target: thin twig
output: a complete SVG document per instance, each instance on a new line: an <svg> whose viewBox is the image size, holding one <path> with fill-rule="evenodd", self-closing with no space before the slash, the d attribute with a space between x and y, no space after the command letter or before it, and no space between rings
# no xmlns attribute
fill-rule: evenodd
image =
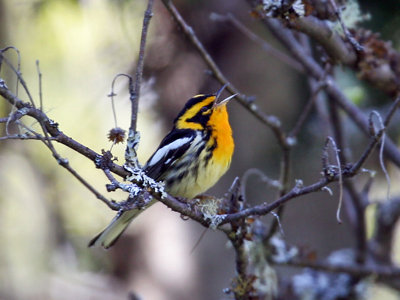
<svg viewBox="0 0 400 300"><path fill-rule="evenodd" d="M42 85L42 75L39 64L39 60L36 60L36 64L38 76L39 94L40 105L39 108L40 110L44 110L43 103Z"/></svg>
<svg viewBox="0 0 400 300"><path fill-rule="evenodd" d="M340 151L337 147L335 140L331 137L328 136L325 143L324 151L326 151L326 155L329 159L328 150L328 146L331 145L334 155L336 162L336 166L338 170L338 176L339 192L338 209L337 207L336 218L338 223L341 224L342 222L340 215L343 199L343 178L341 165L342 163L339 156L339 151Z"/></svg>
<svg viewBox="0 0 400 300"><path fill-rule="evenodd" d="M26 83L20 72L20 58L18 49L17 49L13 47L8 47L4 49L6 50L2 50L1 49L0 54L3 58L3 59L6 63L13 71L17 76L18 80L24 88L27 95L30 100L31 104L34 109L36 108L33 98L31 95ZM3 56L3 52L9 49L11 48L17 50L18 56L18 69L16 70L14 66ZM37 67L39 74L39 81L40 99L42 102L41 80L41 75L38 62L37 63ZM41 121L42 120L38 120L39 123L43 130L43 132L46 138L48 138L46 127ZM51 143L53 143L49 139L48 144L49 147L53 147ZM8 124L7 122L6 128L7 136L8 134ZM16 95L18 96L18 84L17 87L17 91Z"/></svg>
<svg viewBox="0 0 400 300"><path fill-rule="evenodd" d="M11 135L5 136L0 137L0 140L36 140L41 141L41 139L36 136L23 134L19 134L15 135ZM53 137L50 137L51 140L55 141L57 140Z"/></svg>
<svg viewBox="0 0 400 300"><path fill-rule="evenodd" d="M359 44L349 31L347 27L344 23L342 18L341 15L340 11L337 6L335 0L329 0L330 3L333 8L339 22L346 37L350 43L357 52L362 52L364 49L364 47Z"/></svg>
<svg viewBox="0 0 400 300"><path fill-rule="evenodd" d="M21 62L21 58L19 50L15 47L14 46L10 46L0 50L0 70L1 72L2 63L5 58L3 54L4 53L9 50L14 50L17 54L17 67L18 73L20 70ZM9 117L7 121L5 129L6 135L10 135L9 130L9 126L11 118L11 116L16 109L14 105L11 106ZM18 95L19 80L16 80L16 95ZM8 64L8 61L5 62Z"/></svg>
<svg viewBox="0 0 400 300"><path fill-rule="evenodd" d="M22 75L20 71L20 57L18 60L18 64L17 69L15 68L13 64L9 62L9 61L5 56L4 58L3 52L9 49L13 49L17 52L19 57L19 51L17 48L13 47L6 47L8 48L1 49L0 52L0 56L2 56L2 61L4 61L12 71L16 74L17 78L17 82L20 82L24 89L30 101L31 105L35 108L35 104L32 96ZM19 85L17 83L16 94L17 96L18 94L18 87Z"/></svg>
<svg viewBox="0 0 400 300"><path fill-rule="evenodd" d="M384 131L382 134L379 151L379 160L381 168L385 176L387 183L387 195L386 199L388 202L390 198L391 182L390 177L384 163L383 152L385 143L385 139L386 135ZM377 111L372 111L370 116L370 120L371 126L374 130L375 133L377 131L374 127L373 119L374 115L376 117L378 121L379 129L377 130L383 130L385 126L384 127L383 121L380 115Z"/></svg>
<svg viewBox="0 0 400 300"><path fill-rule="evenodd" d="M371 154L373 150L380 141L382 136L394 115L396 111L400 106L400 97L397 97L396 99L389 110L388 114L387 114L383 123L384 124L384 128L380 129L379 132L374 135L368 146L360 158L352 167L350 171L353 172L358 172L358 171L364 164ZM389 140L387 137L386 141L386 145L385 149L387 149L387 144Z"/></svg>
<svg viewBox="0 0 400 300"><path fill-rule="evenodd" d="M281 197L287 193L288 188L289 184L290 172L290 148L282 148L282 156L280 172L280 180L281 188L278 195ZM283 217L284 209L284 205L278 207L275 218L273 218L267 238L268 239L275 235L275 234L281 227L280 221ZM275 214L272 211L271 214Z"/></svg>
<svg viewBox="0 0 400 300"><path fill-rule="evenodd" d="M338 180L338 176L334 178L322 178L317 182L307 186L300 188L296 187L283 196L273 202L269 204L265 203L249 208L243 210L239 212L227 215L221 223L221 225L227 223L240 219L253 215L265 215L292 199L314 192L319 191L330 183L334 181Z"/></svg>
<svg viewBox="0 0 400 300"><path fill-rule="evenodd" d="M129 84L129 90L131 105L131 121L128 135L127 144L125 152L125 165L136 168L140 167L136 152L139 142L140 138L140 134L137 130L137 123L138 105L139 101L141 84L143 75L144 60L147 37L150 21L153 15L152 11L154 0L148 0L147 7L144 14L141 37L138 60L135 77L135 83L130 77Z"/></svg>
<svg viewBox="0 0 400 300"><path fill-rule="evenodd" d="M2 49L0 49L0 71L1 69L1 64L4 57L5 56L1 55L9 50L13 50L16 52L17 56L17 71L20 72L21 68L21 56L19 50L19 49L13 46L9 46ZM16 83L16 95L18 95L19 80L17 80ZM7 62L6 62L7 64L9 63Z"/></svg>
<svg viewBox="0 0 400 300"><path fill-rule="evenodd" d="M326 87L326 83L323 79L322 81L318 81L318 82L314 88L311 93L311 96L309 100L300 115L294 127L290 132L287 137L297 137L298 134L302 128L310 113L312 108L313 107L318 96L321 91L322 90Z"/></svg>
<svg viewBox="0 0 400 300"><path fill-rule="evenodd" d="M200 236L192 247L189 253L192 254L195 250L200 244L208 230L208 228L204 228Z"/></svg>
<svg viewBox="0 0 400 300"><path fill-rule="evenodd" d="M136 132L137 123L138 101L140 95L140 91L143 74L144 60L146 43L147 39L147 35L151 17L154 15L152 11L154 0L148 0L148 4L146 10L144 14L140 44L138 61L136 70L135 81L132 88L132 84L130 84L130 88L131 106L132 107L131 114L131 118L130 131Z"/></svg>
<svg viewBox="0 0 400 300"><path fill-rule="evenodd" d="M100 200L104 203L111 209L116 211L120 210L120 206L113 200L109 200L105 197L99 192L72 168L69 163L68 160L61 160L61 164L60 162L60 158L59 157L57 158L56 156L56 160L60 163L59 164L66 169L80 182L91 192L95 195L96 198Z"/></svg>

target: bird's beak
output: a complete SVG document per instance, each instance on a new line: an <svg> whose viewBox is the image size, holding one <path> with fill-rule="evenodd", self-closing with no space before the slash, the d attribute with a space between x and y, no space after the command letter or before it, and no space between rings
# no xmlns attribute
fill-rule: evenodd
<svg viewBox="0 0 400 300"><path fill-rule="evenodd" d="M228 85L228 83L225 84L219 89L215 95L216 95L216 101L218 100L224 90Z"/></svg>
<svg viewBox="0 0 400 300"><path fill-rule="evenodd" d="M237 94L232 95L226 98L219 102L218 101L219 98L224 90L228 85L228 83L227 83L221 87L217 92L216 94L216 98L214 103L213 108L221 106L225 104L228 104L226 103L237 95Z"/></svg>
<svg viewBox="0 0 400 300"><path fill-rule="evenodd" d="M236 96L238 95L236 94L234 94L230 96L217 103L218 102L215 102L214 107L219 107L226 104L232 99Z"/></svg>

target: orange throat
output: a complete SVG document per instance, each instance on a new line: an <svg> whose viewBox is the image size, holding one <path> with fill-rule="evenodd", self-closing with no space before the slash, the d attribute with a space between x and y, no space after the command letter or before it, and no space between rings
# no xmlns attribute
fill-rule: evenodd
<svg viewBox="0 0 400 300"><path fill-rule="evenodd" d="M234 147L234 143L232 135L232 130L230 126L227 112L226 105L223 105L214 109L217 111L214 111L210 118L209 123L213 130L212 137L216 142L217 146L214 151L214 159L216 164L226 165L228 168L233 154Z"/></svg>

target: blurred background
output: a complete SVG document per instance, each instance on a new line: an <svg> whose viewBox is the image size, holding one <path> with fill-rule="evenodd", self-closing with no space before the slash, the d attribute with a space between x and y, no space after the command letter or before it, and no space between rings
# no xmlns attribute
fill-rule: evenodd
<svg viewBox="0 0 400 300"><path fill-rule="evenodd" d="M160 203L141 215L111 250L86 248L89 240L107 225L115 213L98 200L53 159L50 152L39 141L0 141L0 299L127 299L130 292L147 299L163 300L176 299L226 299L221 289L228 287L235 273L233 253L222 233L209 230L198 246L192 250L205 228L191 221L185 221ZM133 73L136 65L143 15L147 2L143 0L35 0L0 0L0 47L16 46L21 54L21 71L34 98L39 101L39 84L36 60L40 61L44 110L60 127L63 132L99 153L103 149L110 150L111 144L105 137L114 124L109 95L112 80L117 73ZM255 96L260 107L266 113L278 116L286 131L292 128L309 96L307 81L294 70L264 52L228 23L210 21L210 13L231 13L275 47L281 48L258 20L252 17L244 0L182 1L174 2L230 81L243 93ZM200 57L179 31L160 1L155 1L154 14L151 23L146 53L144 79L139 107L139 129L142 137L139 149L140 160L145 162L171 127L172 121L187 99L196 94L215 92L220 86L211 77ZM287 205L282 224L286 242L309 249L322 258L335 250L354 246L353 238L344 218L344 224L338 225L335 218L338 194L333 184L334 196L318 193L294 200ZM232 168L209 193L221 196L227 191L234 178L243 174L247 169L257 167L271 178L278 179L281 154L273 134L237 103L233 102L228 106L236 144ZM298 178L309 184L320 178L322 149L325 137L321 132L321 120L313 115L299 137L299 144L294 148L291 184ZM400 40L400 3L396 0L382 2L365 0L360 3L362 12L372 16L363 26L379 32L397 48ZM358 81L353 73L344 69L337 69L339 83L352 100L367 110L384 110L388 104L388 97ZM107 179L89 160L58 144L57 149L83 177L105 195ZM119 78L116 85L116 103L118 126L128 129L130 107L125 79ZM251 204L273 201L277 193L252 176L247 184L247 196ZM351 143L348 150L356 157L365 147L367 140L349 123L347 133ZM380 199L386 192L386 186L375 157L369 161L369 167L380 172L371 190L372 198ZM370 290L370 299L396 299L391 291L377 287ZM16 78L3 66L0 74L15 91ZM125 145L116 145L112 151L122 165ZM8 115L10 107L0 100L1 118ZM16 65L18 56L10 50L6 56ZM400 175L396 169L390 171L394 183ZM118 200L123 199L121 194L115 193L106 196ZM400 189L393 184L392 193L397 194ZM27 99L20 86L19 97ZM264 221L270 223L272 216L265 216ZM368 179L360 177L360 185ZM297 272L282 268L281 272ZM5 129L1 123L2 136Z"/></svg>

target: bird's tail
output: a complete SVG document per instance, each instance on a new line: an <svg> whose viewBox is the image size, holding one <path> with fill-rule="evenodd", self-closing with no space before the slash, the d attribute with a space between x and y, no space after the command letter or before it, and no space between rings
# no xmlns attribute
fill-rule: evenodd
<svg viewBox="0 0 400 300"><path fill-rule="evenodd" d="M122 234L133 220L135 218L145 209L133 209L126 211L120 212L116 215L108 226L91 240L88 245L89 247L96 246L101 246L107 249L115 244L115 243ZM153 200L145 207L147 208L157 201Z"/></svg>

